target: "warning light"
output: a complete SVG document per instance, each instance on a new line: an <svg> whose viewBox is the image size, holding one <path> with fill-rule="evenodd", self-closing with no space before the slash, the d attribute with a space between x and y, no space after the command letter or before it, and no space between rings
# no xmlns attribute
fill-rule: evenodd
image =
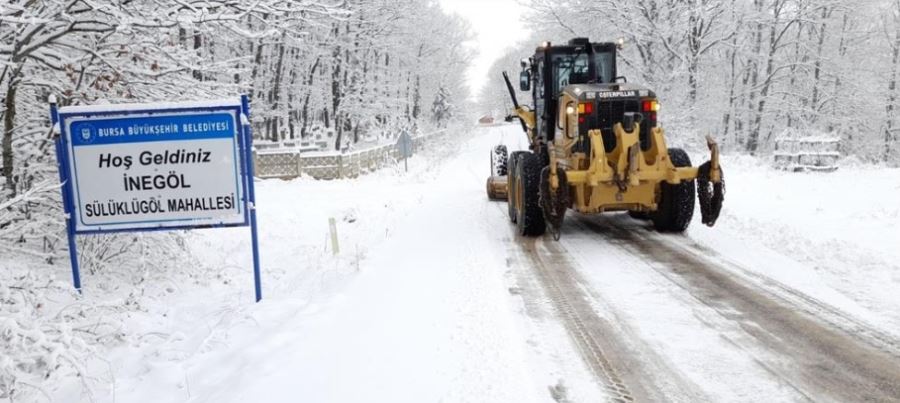
<svg viewBox="0 0 900 403"><path fill-rule="evenodd" d="M594 107L593 103L580 103L578 107L579 110L579 114L592 114L593 112L593 107Z"/></svg>

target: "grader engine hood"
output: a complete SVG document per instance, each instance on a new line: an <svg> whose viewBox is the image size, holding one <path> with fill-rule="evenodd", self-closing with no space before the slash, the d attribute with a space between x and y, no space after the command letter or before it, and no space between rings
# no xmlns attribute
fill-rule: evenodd
<svg viewBox="0 0 900 403"><path fill-rule="evenodd" d="M637 85L624 83L610 83L606 84L576 84L565 87L563 91L584 97L581 99L608 99L636 97L656 97L655 93L645 87Z"/></svg>
<svg viewBox="0 0 900 403"><path fill-rule="evenodd" d="M598 129L602 131L607 152L611 151L615 145L614 125L623 121L626 114L631 113L641 114L642 119L641 132L639 136L641 141L641 148L645 150L649 147L650 131L657 126L657 117L658 103L654 92L642 86L616 83L610 84L585 84L571 85L564 88L562 97L576 103L578 110L578 132L584 134L591 130ZM586 137L578 147L583 148L588 147Z"/></svg>

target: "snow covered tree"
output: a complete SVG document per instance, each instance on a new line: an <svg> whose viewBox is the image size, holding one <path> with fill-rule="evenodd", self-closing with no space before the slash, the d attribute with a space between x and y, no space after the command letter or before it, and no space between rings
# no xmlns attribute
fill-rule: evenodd
<svg viewBox="0 0 900 403"><path fill-rule="evenodd" d="M454 107L451 99L451 95L447 89L442 86L436 95L432 105L432 118L437 127L443 128L453 116L454 112Z"/></svg>
<svg viewBox="0 0 900 403"><path fill-rule="evenodd" d="M875 0L861 3L848 0L700 0L678 1L656 0L595 1L579 0L528 0L530 26L540 27L532 36L530 48L544 40L558 42L582 35L598 42L625 38L626 46L620 54L620 73L656 90L664 107L660 116L676 142L707 131L717 134L726 149L757 154L770 152L777 137L787 130L842 138L844 152L872 161L893 161L897 158L888 156L897 150L897 88L896 84L897 0ZM530 55L529 49L518 57Z"/></svg>
<svg viewBox="0 0 900 403"><path fill-rule="evenodd" d="M900 157L897 157L898 141L900 130L900 119L898 119L898 108L900 108L900 88L898 88L898 80L900 80L900 0L893 0L888 11L883 18L884 30L890 50L891 59L887 82L885 109L886 118L883 130L884 140L883 160L894 165L900 164Z"/></svg>

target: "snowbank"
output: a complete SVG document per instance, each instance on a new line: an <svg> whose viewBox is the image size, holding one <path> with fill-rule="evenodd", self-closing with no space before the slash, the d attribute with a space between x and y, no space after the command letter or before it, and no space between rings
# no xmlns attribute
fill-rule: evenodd
<svg viewBox="0 0 900 403"><path fill-rule="evenodd" d="M900 274L900 247L900 169L863 165L844 166L834 173L788 173L770 168L768 162L751 157L729 155L723 158L727 189L726 198L721 218L714 229L710 229L694 224L690 230L690 236L712 247L739 258L741 265L862 318L900 337Z"/></svg>

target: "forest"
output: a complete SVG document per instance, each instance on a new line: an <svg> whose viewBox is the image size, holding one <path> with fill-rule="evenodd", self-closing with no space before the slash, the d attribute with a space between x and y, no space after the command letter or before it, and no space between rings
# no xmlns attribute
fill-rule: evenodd
<svg viewBox="0 0 900 403"><path fill-rule="evenodd" d="M473 53L463 43L472 37L466 21L444 13L436 2L425 0L380 1L347 0L268 0L245 2L218 0L198 2L175 0L154 1L4 0L0 6L0 135L0 236L13 232L18 241L35 240L54 246L59 226L45 224L31 215L59 214L55 157L47 103L52 94L61 105L194 100L249 94L252 101L254 135L258 142L313 138L342 149L365 138L396 135L399 130L418 130L420 125L442 126L452 117L455 103L464 104L469 94L462 75Z"/></svg>
<svg viewBox="0 0 900 403"><path fill-rule="evenodd" d="M619 72L632 82L654 89L662 105L660 120L670 136L684 142L709 133L718 138L727 152L769 155L779 137L802 136L841 139L841 154L870 163L900 164L900 97L900 1L896 0L615 0L526 0L530 39L511 48L491 69L489 84L482 93L483 108L499 111L512 108L499 74L503 71L519 72L519 60L530 56L541 41L565 42L574 37L589 37L593 41L625 41L619 56Z"/></svg>

